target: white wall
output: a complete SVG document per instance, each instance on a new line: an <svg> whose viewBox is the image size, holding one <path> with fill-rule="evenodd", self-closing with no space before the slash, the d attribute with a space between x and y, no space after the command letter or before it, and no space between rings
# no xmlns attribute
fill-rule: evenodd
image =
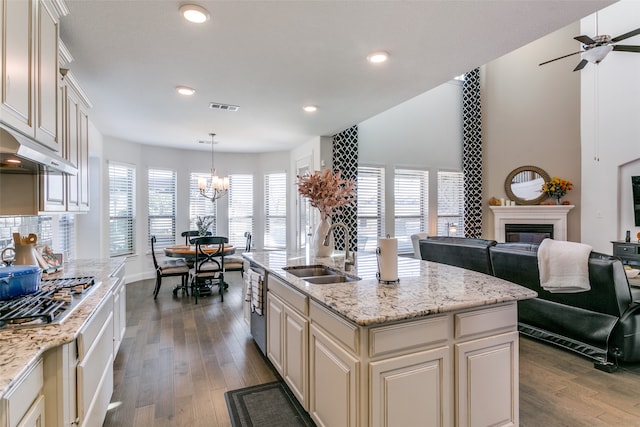
<svg viewBox="0 0 640 427"><path fill-rule="evenodd" d="M430 234L436 234L437 198L437 170L454 171L462 171L462 88L460 83L447 83L442 85L362 122L358 125L359 139L359 166L385 166L385 233L393 235L394 227L393 172L395 168L409 168L429 170L430 186L429 190Z"/></svg>
<svg viewBox="0 0 640 427"><path fill-rule="evenodd" d="M590 64L582 70L581 95L582 169L582 241L591 245L599 252L612 253L611 240L624 239L625 231L630 229L633 240L640 229L633 222L633 211L629 175L640 175L640 60L640 53L611 52L598 66ZM598 33L616 36L638 28L640 13L640 1L623 0L598 12ZM596 35L596 20L594 15L581 21L581 34ZM620 44L640 45L640 35L620 42Z"/></svg>

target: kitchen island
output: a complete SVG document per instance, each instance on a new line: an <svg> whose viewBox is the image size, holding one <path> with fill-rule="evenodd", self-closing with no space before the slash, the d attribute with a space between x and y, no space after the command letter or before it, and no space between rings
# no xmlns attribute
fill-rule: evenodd
<svg viewBox="0 0 640 427"><path fill-rule="evenodd" d="M517 300L536 297L535 293L528 289L488 275L441 264L400 257L398 261L399 284L379 284L376 278L377 262L375 255L360 255L354 269L346 272L361 280L329 284L313 284L285 271L283 267L323 264L343 271L344 256L313 258L304 253L265 251L244 254L245 258L266 271L267 356L300 402L318 425L364 426L425 425L433 426L518 425L518 357Z"/></svg>
<svg viewBox="0 0 640 427"><path fill-rule="evenodd" d="M81 425L89 425L106 410L106 405L102 408L105 398L110 399L113 379L112 363L124 332L125 318L124 258L79 260L65 263L62 271L43 277L43 279L90 276L95 277L95 283L80 302L62 322L28 327L8 327L0 329L0 426L12 426L19 422L33 421L36 425L39 417L46 413L46 426L67 425L76 420ZM100 371L88 375L88 370ZM97 378L89 377L97 374Z"/></svg>

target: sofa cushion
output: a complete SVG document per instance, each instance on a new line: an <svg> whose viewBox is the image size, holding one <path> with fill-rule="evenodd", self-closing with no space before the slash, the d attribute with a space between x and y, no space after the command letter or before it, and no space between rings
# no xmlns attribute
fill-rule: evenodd
<svg viewBox="0 0 640 427"><path fill-rule="evenodd" d="M420 245L421 259L455 266L487 274L493 274L489 254L488 248L496 244L495 240L476 239L456 237L436 236L420 240Z"/></svg>

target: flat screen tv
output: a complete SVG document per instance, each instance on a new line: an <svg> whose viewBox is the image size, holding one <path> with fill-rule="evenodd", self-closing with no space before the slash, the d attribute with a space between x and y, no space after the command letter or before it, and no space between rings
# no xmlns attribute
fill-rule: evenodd
<svg viewBox="0 0 640 427"><path fill-rule="evenodd" d="M640 176L632 176L631 178L632 182L633 200L634 213L635 221L635 226L640 226Z"/></svg>

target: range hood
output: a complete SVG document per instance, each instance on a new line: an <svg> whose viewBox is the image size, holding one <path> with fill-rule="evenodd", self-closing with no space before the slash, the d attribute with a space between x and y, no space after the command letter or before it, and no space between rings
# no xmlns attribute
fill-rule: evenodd
<svg viewBox="0 0 640 427"><path fill-rule="evenodd" d="M53 151L41 145L34 140L10 128L0 125L0 173L37 174L42 171L49 173L63 173L73 175L78 173L77 168L71 163Z"/></svg>

